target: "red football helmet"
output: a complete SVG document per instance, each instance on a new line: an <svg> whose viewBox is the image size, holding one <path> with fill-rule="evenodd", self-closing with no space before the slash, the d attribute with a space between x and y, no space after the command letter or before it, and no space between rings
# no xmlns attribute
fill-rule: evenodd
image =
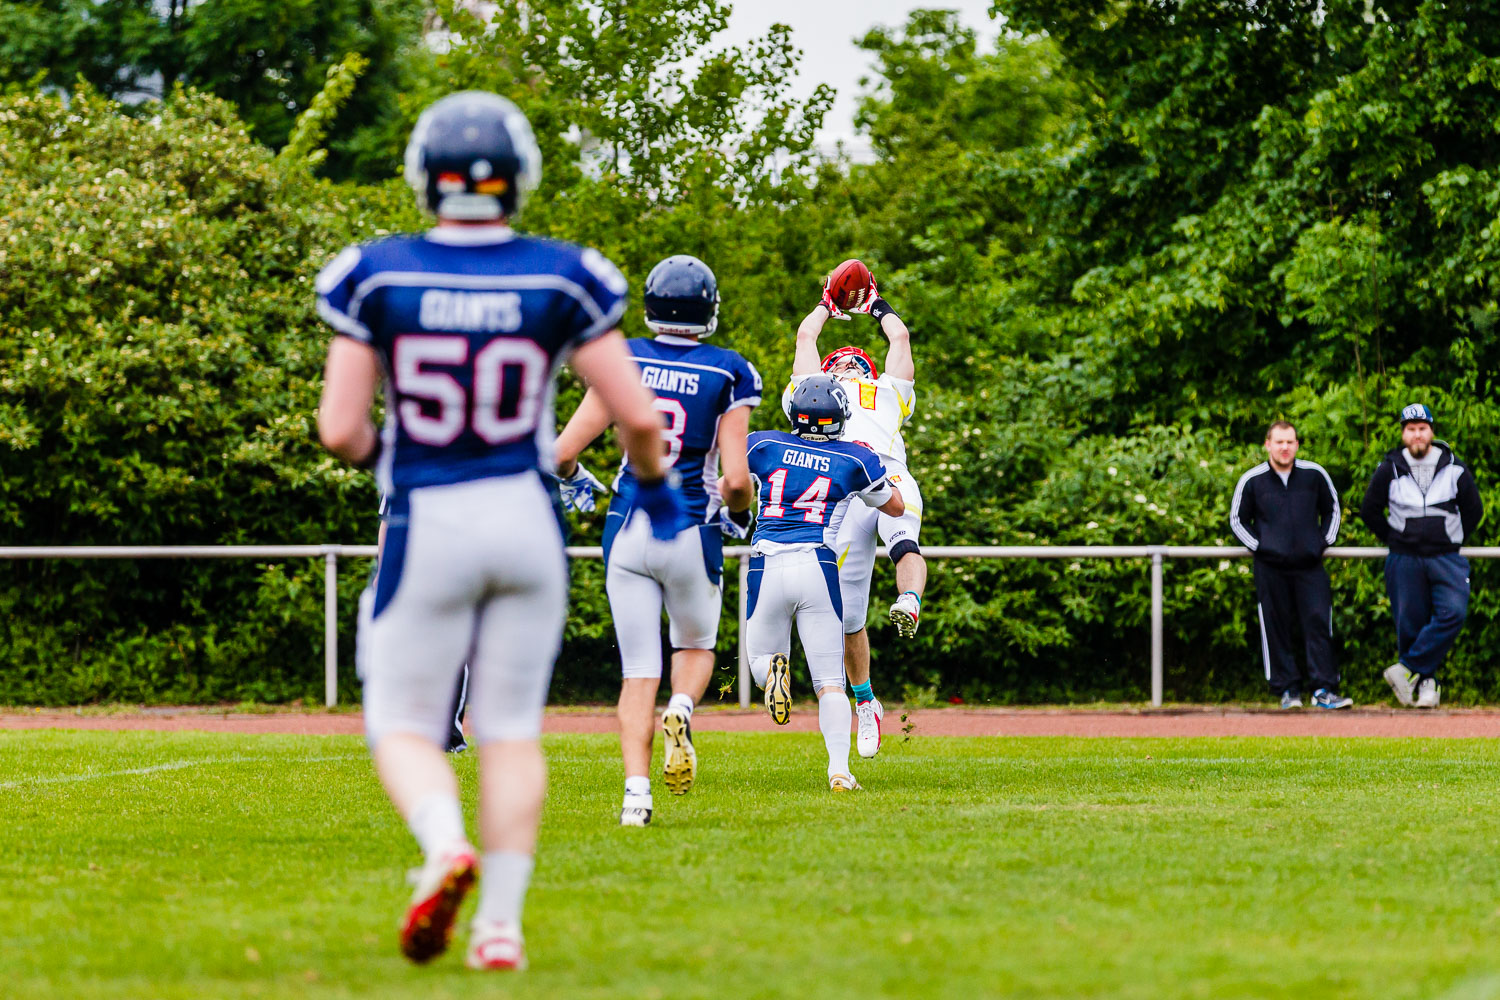
<svg viewBox="0 0 1500 1000"><path fill-rule="evenodd" d="M835 365L842 361L853 360L865 369L867 378L878 379L878 373L874 360L863 350L854 346L845 346L832 352L823 359L821 365L823 372L828 372Z"/></svg>

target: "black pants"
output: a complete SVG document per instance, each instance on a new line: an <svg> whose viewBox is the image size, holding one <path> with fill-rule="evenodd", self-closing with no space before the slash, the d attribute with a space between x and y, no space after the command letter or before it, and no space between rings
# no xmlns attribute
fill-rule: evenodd
<svg viewBox="0 0 1500 1000"><path fill-rule="evenodd" d="M1304 638L1309 680L1312 690L1324 688L1337 693L1340 679L1332 643L1331 588L1328 575L1321 564L1303 569L1287 569L1266 565L1256 561L1254 568L1261 633L1261 643L1267 679L1272 693L1278 695L1288 690L1300 692L1302 687L1295 659L1293 625L1299 623Z"/></svg>

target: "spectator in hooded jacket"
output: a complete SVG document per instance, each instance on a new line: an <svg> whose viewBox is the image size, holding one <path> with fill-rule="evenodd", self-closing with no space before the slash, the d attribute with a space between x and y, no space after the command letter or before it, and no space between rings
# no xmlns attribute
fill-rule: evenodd
<svg viewBox="0 0 1500 1000"><path fill-rule="evenodd" d="M1336 540L1340 522L1339 497L1327 472L1316 463L1296 458L1300 443L1294 425L1281 419L1269 426L1264 446L1269 459L1243 474L1235 489L1230 510L1230 528L1253 554L1263 659L1268 684L1284 709L1302 708L1302 687L1295 658L1293 625L1301 626L1314 705L1324 709L1347 709L1353 701L1339 694L1340 676L1333 647L1330 579L1322 563L1322 552Z"/></svg>
<svg viewBox="0 0 1500 1000"><path fill-rule="evenodd" d="M1432 709L1439 705L1440 689L1436 675L1465 621L1469 595L1469 564L1458 550L1482 520L1484 508L1469 468L1459 461L1445 442L1434 440L1432 410L1419 403L1406 406L1400 413L1402 446L1385 455L1372 477L1360 508L1360 516L1389 551L1385 564L1385 580L1397 631L1399 660L1383 672L1401 705Z"/></svg>

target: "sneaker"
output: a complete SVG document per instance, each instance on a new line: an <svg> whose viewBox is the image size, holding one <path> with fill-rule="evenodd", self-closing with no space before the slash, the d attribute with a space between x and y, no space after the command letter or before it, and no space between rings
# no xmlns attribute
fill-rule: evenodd
<svg viewBox="0 0 1500 1000"><path fill-rule="evenodd" d="M464 841L460 841L429 858L420 870L413 895L400 931L400 951L414 963L425 963L445 951L450 941L454 919L464 898L472 887L477 878L478 858L473 846Z"/></svg>
<svg viewBox="0 0 1500 1000"><path fill-rule="evenodd" d="M644 827L649 825L652 814L652 797L648 795L637 795L625 794L623 801L620 818L620 826L625 827Z"/></svg>
<svg viewBox="0 0 1500 1000"><path fill-rule="evenodd" d="M922 600L913 592L909 591L900 595L890 608L889 619L903 638L912 638L917 630Z"/></svg>
<svg viewBox="0 0 1500 1000"><path fill-rule="evenodd" d="M1391 687L1400 705L1411 707L1414 703L1414 691L1418 677L1399 662L1385 669L1383 673L1384 678Z"/></svg>
<svg viewBox="0 0 1500 1000"><path fill-rule="evenodd" d="M1281 695L1280 702L1280 708L1284 710L1291 709L1299 709L1303 708L1303 703L1299 692L1288 690Z"/></svg>
<svg viewBox="0 0 1500 1000"><path fill-rule="evenodd" d="M857 737L856 744L859 755L864 758L875 758L880 746L882 735L881 725L883 717L883 705L876 699L859 704L856 708L857 722Z"/></svg>
<svg viewBox="0 0 1500 1000"><path fill-rule="evenodd" d="M682 795L692 788L696 774L696 754L693 746L689 714L681 709L668 707L661 718L665 745L663 772L665 784L673 794Z"/></svg>
<svg viewBox="0 0 1500 1000"><path fill-rule="evenodd" d="M523 939L519 925L512 922L482 921L477 920L471 926L470 942L465 963L471 968L479 970L497 970L502 969L521 970L527 968Z"/></svg>
<svg viewBox="0 0 1500 1000"><path fill-rule="evenodd" d="M778 725L785 725L789 722L791 704L789 659L786 654L778 653L772 656L769 668L765 690L765 704L773 722Z"/></svg>
<svg viewBox="0 0 1500 1000"><path fill-rule="evenodd" d="M1422 709L1438 708L1440 701L1440 688L1432 675L1423 675L1418 681L1416 690L1415 707Z"/></svg>
<svg viewBox="0 0 1500 1000"><path fill-rule="evenodd" d="M857 790L863 788L851 774L834 774L829 777L829 782L830 790L834 792L839 792Z"/></svg>
<svg viewBox="0 0 1500 1000"><path fill-rule="evenodd" d="M1351 698L1339 695L1325 688L1316 690L1313 700L1315 706L1321 709L1335 710L1352 708L1353 703Z"/></svg>

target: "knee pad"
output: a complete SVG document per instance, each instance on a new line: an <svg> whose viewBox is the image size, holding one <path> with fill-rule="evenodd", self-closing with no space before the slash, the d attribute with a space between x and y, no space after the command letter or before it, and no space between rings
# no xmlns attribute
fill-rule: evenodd
<svg viewBox="0 0 1500 1000"><path fill-rule="evenodd" d="M917 543L909 539L905 539L898 542L889 549L889 557L893 565L899 562L906 555L912 553L920 554L920 549Z"/></svg>

